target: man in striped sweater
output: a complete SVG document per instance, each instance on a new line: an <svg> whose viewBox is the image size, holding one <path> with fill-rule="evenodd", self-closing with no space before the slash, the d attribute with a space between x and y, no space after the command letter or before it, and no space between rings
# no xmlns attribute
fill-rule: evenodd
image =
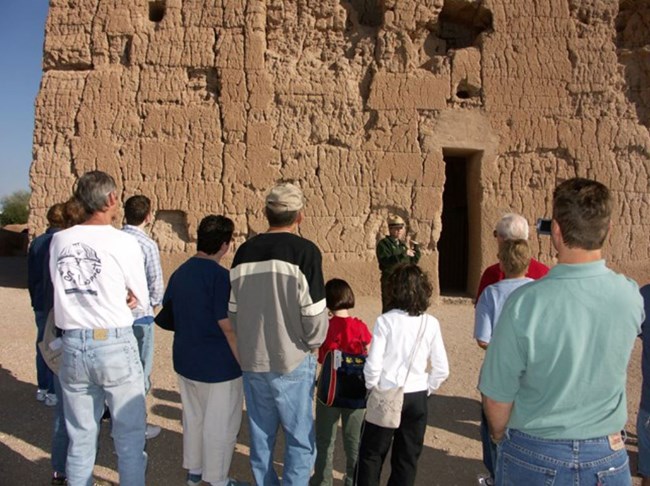
<svg viewBox="0 0 650 486"><path fill-rule="evenodd" d="M273 467L273 450L278 429L281 424L285 435L284 469L281 484L301 486L308 483L315 457L312 405L316 365L316 360L312 352L322 344L326 335L328 323L326 306L321 253L314 243L297 235L296 230L301 221L304 202L302 191L291 183L276 185L267 195L265 212L269 225L268 231L253 237L239 248L234 258L230 275L232 289L229 305L229 315L237 337L251 437L251 466L257 484L280 485L277 474Z"/></svg>

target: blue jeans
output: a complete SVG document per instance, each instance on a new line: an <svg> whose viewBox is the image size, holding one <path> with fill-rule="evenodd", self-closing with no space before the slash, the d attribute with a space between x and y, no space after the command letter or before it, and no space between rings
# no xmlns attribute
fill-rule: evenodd
<svg viewBox="0 0 650 486"><path fill-rule="evenodd" d="M37 329L36 350L36 359L37 385L38 389L47 390L48 393L54 393L53 374L52 372L43 359L42 354L38 346L38 342L42 341L47 320L48 312L44 311L34 311Z"/></svg>
<svg viewBox="0 0 650 486"><path fill-rule="evenodd" d="M149 316L135 321L133 325L133 332L136 338L141 362L143 367L144 377L145 394L148 393L151 387L151 382L150 378L152 373L154 350L154 331L153 318Z"/></svg>
<svg viewBox="0 0 650 486"><path fill-rule="evenodd" d="M310 353L297 368L286 374L271 372L243 372L243 380L251 439L251 467L257 486L276 486L281 484L273 467L273 451L279 426L282 426L285 438L284 464L282 482L285 486L304 486L308 484L316 453L313 413L312 407L315 382L316 360Z"/></svg>
<svg viewBox="0 0 650 486"><path fill-rule="evenodd" d="M66 462L69 440L66 428L63 406L63 399L61 385L58 378L55 374L53 377L54 387L58 402L55 408L55 412L53 425L52 446L51 459L52 471L64 475L66 471Z"/></svg>
<svg viewBox="0 0 650 486"><path fill-rule="evenodd" d="M63 358L59 377L62 387L66 426L70 440L66 471L70 486L91 486L93 466L96 454L99 425L106 401L111 411L112 423L112 435L117 455L120 484L124 486L145 486L146 455L144 451L146 419L143 374L136 341L131 326L125 328L102 330L79 330L65 331L63 335Z"/></svg>
<svg viewBox="0 0 650 486"><path fill-rule="evenodd" d="M650 478L650 413L640 408L638 413L637 424L638 448L638 471L640 475L646 478Z"/></svg>
<svg viewBox="0 0 650 486"><path fill-rule="evenodd" d="M487 419L482 408L481 407L481 412L480 433L482 445L483 458L483 462L491 478L494 478L494 466L496 462L496 447L490 436Z"/></svg>
<svg viewBox="0 0 650 486"><path fill-rule="evenodd" d="M570 486L632 486L627 453L625 449L613 450L607 437L584 440L554 440L537 438L516 430L510 429L498 447L496 474L496 486L503 486Z"/></svg>

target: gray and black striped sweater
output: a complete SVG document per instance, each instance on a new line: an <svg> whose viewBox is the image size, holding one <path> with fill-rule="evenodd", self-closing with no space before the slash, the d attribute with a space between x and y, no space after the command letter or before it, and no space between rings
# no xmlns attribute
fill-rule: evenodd
<svg viewBox="0 0 650 486"><path fill-rule="evenodd" d="M325 339L328 323L322 267L321 251L309 240L288 232L271 232L257 235L244 243L236 252L230 273L231 289L228 313L236 332L242 371L288 373L297 367L312 350L318 348Z"/></svg>

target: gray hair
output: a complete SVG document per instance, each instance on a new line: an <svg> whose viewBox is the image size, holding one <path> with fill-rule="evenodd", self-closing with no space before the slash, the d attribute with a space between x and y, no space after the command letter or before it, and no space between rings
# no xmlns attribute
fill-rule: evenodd
<svg viewBox="0 0 650 486"><path fill-rule="evenodd" d="M102 171L90 171L82 175L77 182L74 195L82 205L88 214L92 214L96 212L100 211L106 207L108 203L108 197L110 193L116 190L116 183L112 176Z"/></svg>
<svg viewBox="0 0 650 486"><path fill-rule="evenodd" d="M506 213L497 223L495 229L498 236L505 240L515 240L519 239L528 240L529 232L529 226L527 220L521 215L514 213Z"/></svg>

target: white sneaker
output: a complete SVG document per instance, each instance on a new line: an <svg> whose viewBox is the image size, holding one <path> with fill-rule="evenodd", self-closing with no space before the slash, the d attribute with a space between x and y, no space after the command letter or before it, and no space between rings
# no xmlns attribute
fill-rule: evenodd
<svg viewBox="0 0 650 486"><path fill-rule="evenodd" d="M52 393L47 393L44 400L44 404L49 407L53 407L57 405L58 403L58 399L56 395Z"/></svg>
<svg viewBox="0 0 650 486"><path fill-rule="evenodd" d="M36 396L36 400L41 402L45 401L46 396L47 394L47 390L45 389L37 389Z"/></svg>
<svg viewBox="0 0 650 486"><path fill-rule="evenodd" d="M148 441L148 439L152 439L158 436L161 432L161 427L155 425L149 424L147 424L146 428L145 437Z"/></svg>
<svg viewBox="0 0 650 486"><path fill-rule="evenodd" d="M494 485L494 481L489 475L485 474L479 474L477 477L477 484L479 485L492 486Z"/></svg>

